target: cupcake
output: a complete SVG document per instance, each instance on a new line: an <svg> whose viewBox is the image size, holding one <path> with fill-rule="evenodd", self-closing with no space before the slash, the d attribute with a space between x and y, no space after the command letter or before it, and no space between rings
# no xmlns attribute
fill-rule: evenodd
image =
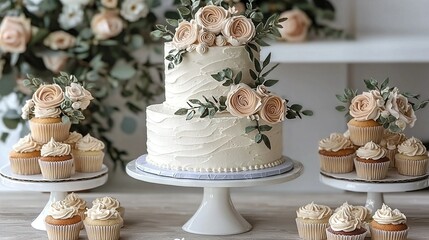
<svg viewBox="0 0 429 240"><path fill-rule="evenodd" d="M362 147L361 147L356 151L355 166L358 177L367 180L378 180L386 178L390 164L390 160L386 156L386 150L377 144L371 141L366 144Z"/></svg>
<svg viewBox="0 0 429 240"><path fill-rule="evenodd" d="M347 208L351 211L353 215L361 221L362 225L366 230L367 228L367 236L368 236L370 232L369 225L372 219L371 210L364 206L357 206L351 205L346 202L342 204L343 205L336 209L335 212L339 212L338 211L343 208Z"/></svg>
<svg viewBox="0 0 429 240"><path fill-rule="evenodd" d="M80 198L79 197L78 195L74 193L71 193L66 196L66 197L63 201L63 202L65 205L74 207L78 209L78 213L83 221L85 218L86 205L86 201Z"/></svg>
<svg viewBox="0 0 429 240"><path fill-rule="evenodd" d="M403 133L393 133L386 129L384 132L383 138L380 143L380 146L384 147L387 150L386 155L389 158L390 162L390 167L395 167L395 156L397 152L397 146L399 145L407 139Z"/></svg>
<svg viewBox="0 0 429 240"><path fill-rule="evenodd" d="M61 118L57 117L49 118L43 117L45 118L39 118L35 117L30 120L29 123L31 133L34 140L41 143L47 143L51 137L56 141L62 142L67 139L68 133L71 126L70 122L65 123L61 121Z"/></svg>
<svg viewBox="0 0 429 240"><path fill-rule="evenodd" d="M330 217L329 222L330 227L326 228L327 240L364 240L366 235L367 231L362 225L360 219L355 217L352 212L349 208L341 208L335 213Z"/></svg>
<svg viewBox="0 0 429 240"><path fill-rule="evenodd" d="M389 207L387 205L383 204L382 208L376 211L373 217L373 220L370 225L371 231L371 235L373 240L407 240L408 228L406 224L406 216L397 209L393 210Z"/></svg>
<svg viewBox="0 0 429 240"><path fill-rule="evenodd" d="M123 220L116 209L108 209L102 204L92 205L92 208L87 210L85 219L84 224L87 234L89 240L115 240L119 239L120 235L120 229L123 224Z"/></svg>
<svg viewBox="0 0 429 240"><path fill-rule="evenodd" d="M307 240L319 240L326 239L326 230L329 226L329 219L332 214L332 210L327 206L314 204L314 202L311 203L299 208L296 212L297 216L296 221L297 226L300 239L301 238Z"/></svg>
<svg viewBox="0 0 429 240"><path fill-rule="evenodd" d="M412 176L419 176L427 174L428 160L429 159L428 154L426 148L419 139L413 137L408 139L398 146L398 152L395 156L395 164L399 174L403 175Z"/></svg>
<svg viewBox="0 0 429 240"><path fill-rule="evenodd" d="M332 173L347 173L353 171L353 160L355 156L355 149L351 141L345 137L341 134L337 133L332 133L329 138L322 139L319 143L319 153L321 166L321 170L325 172Z"/></svg>
<svg viewBox="0 0 429 240"><path fill-rule="evenodd" d="M12 150L9 154L10 165L13 173L23 175L31 175L40 174L41 172L39 165L38 160L40 156L40 145L33 140L29 134L19 140L17 143L13 145Z"/></svg>
<svg viewBox="0 0 429 240"><path fill-rule="evenodd" d="M82 227L82 221L77 208L72 206L67 206L59 201L52 204L45 219L45 223L48 237L49 240L77 240L79 237L79 233Z"/></svg>
<svg viewBox="0 0 429 240"><path fill-rule="evenodd" d="M380 124L373 120L359 121L355 119L351 119L347 124L348 128L350 132L350 139L353 143L354 145L361 146L370 141L377 142L375 143L380 143L383 135L383 129L384 129Z"/></svg>
<svg viewBox="0 0 429 240"><path fill-rule="evenodd" d="M101 204L107 208L108 209L114 209L118 211L122 219L126 219L124 217L125 211L124 207L122 207L120 203L116 198L106 196L104 197L95 199L92 203L93 205L97 205Z"/></svg>
<svg viewBox="0 0 429 240"><path fill-rule="evenodd" d="M64 142L65 143L70 145L72 150L76 149L75 148L76 143L82 138L82 135L79 133L75 131L74 132L70 132L69 136L68 137Z"/></svg>
<svg viewBox="0 0 429 240"><path fill-rule="evenodd" d="M43 177L47 179L60 179L69 178L72 173L73 161L74 161L70 153L71 153L70 145L57 142L52 138L47 144L42 146L41 151L41 156L39 160L39 163Z"/></svg>
<svg viewBox="0 0 429 240"><path fill-rule="evenodd" d="M73 152L74 158L75 156L76 171L81 172L97 172L101 170L103 162L104 156L104 151L103 153L104 146L103 142L87 134L87 135L76 142L75 149Z"/></svg>

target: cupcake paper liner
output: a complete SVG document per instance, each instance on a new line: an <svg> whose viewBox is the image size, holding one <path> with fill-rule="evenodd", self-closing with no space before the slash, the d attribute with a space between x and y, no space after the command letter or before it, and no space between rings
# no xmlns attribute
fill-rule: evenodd
<svg viewBox="0 0 429 240"><path fill-rule="evenodd" d="M371 228L371 239L374 240L405 240L407 239L408 229L400 231L388 231Z"/></svg>
<svg viewBox="0 0 429 240"><path fill-rule="evenodd" d="M69 136L69 132L71 125L71 123L61 123L63 122L55 123L47 123L49 124L41 123L37 123L30 120L29 123L32 138L37 142L42 143L46 143L50 141L51 137L53 137L55 141L62 142L66 140Z"/></svg>
<svg viewBox="0 0 429 240"><path fill-rule="evenodd" d="M373 141L373 142L378 144L381 142L383 135L384 129L382 126L366 127L358 127L348 124L348 128L350 133L350 140L352 141L354 145L361 146L365 145L368 142Z"/></svg>
<svg viewBox="0 0 429 240"><path fill-rule="evenodd" d="M40 174L41 172L40 167L38 161L39 157L35 157L33 158L16 158L10 159L10 164L12 172L16 174L23 175L31 175Z"/></svg>
<svg viewBox="0 0 429 240"><path fill-rule="evenodd" d="M386 156L387 157L389 158L390 162L390 167L395 167L395 156L397 152L397 149L392 149L394 150L387 149Z"/></svg>
<svg viewBox="0 0 429 240"><path fill-rule="evenodd" d="M428 169L428 161L429 159L415 160L409 160L398 158L395 159L395 164L399 174L403 175L412 176L419 176L424 175L427 173Z"/></svg>
<svg viewBox="0 0 429 240"><path fill-rule="evenodd" d="M97 172L101 170L102 168L103 161L104 157L104 153L100 151L100 154L96 155L85 156L85 155L78 154L75 152L73 156L74 156L75 160L75 168L77 172L87 172L85 173L93 172Z"/></svg>
<svg viewBox="0 0 429 240"><path fill-rule="evenodd" d="M386 178L388 171L390 163L390 161L388 161L377 163L367 163L354 160L356 171L358 177L367 180L380 180Z"/></svg>
<svg viewBox="0 0 429 240"><path fill-rule="evenodd" d="M71 177L73 164L73 159L68 160L64 161L43 161L39 159L39 164L41 169L42 175L45 179L62 179Z"/></svg>
<svg viewBox="0 0 429 240"><path fill-rule="evenodd" d="M329 227L329 223L306 223L302 221L298 218L296 218L296 222L298 231L299 237L305 240L324 240L327 238L326 233L326 229Z"/></svg>
<svg viewBox="0 0 429 240"><path fill-rule="evenodd" d="M117 224L109 226L101 226L91 225L85 224L85 227L87 235L89 240L118 240L120 236L120 232L121 224Z"/></svg>
<svg viewBox="0 0 429 240"><path fill-rule="evenodd" d="M354 168L353 160L355 157L355 153L345 156L338 157L334 157L322 155L319 154L320 158L321 168L322 171L330 173L345 173L352 172Z"/></svg>
<svg viewBox="0 0 429 240"><path fill-rule="evenodd" d="M329 229L326 229L327 240L364 240L367 234L367 230L366 232L359 235L341 235L332 233L327 230Z"/></svg>
<svg viewBox="0 0 429 240"><path fill-rule="evenodd" d="M82 221L79 222L74 224L68 225L53 225L46 223L45 222L48 238L50 240L75 240L79 239L79 234L82 227Z"/></svg>

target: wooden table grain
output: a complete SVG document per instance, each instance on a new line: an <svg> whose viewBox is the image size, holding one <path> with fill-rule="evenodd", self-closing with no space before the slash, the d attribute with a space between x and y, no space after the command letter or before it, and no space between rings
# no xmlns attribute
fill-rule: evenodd
<svg viewBox="0 0 429 240"><path fill-rule="evenodd" d="M295 212L298 207L312 201L321 204L325 204L333 208L339 206L346 201L352 204L363 204L366 198L365 194L348 192L342 193L330 193L314 194L271 192L258 192L233 190L232 195L233 202L240 213L253 225L253 229L249 232L242 234L230 236L200 236L184 232L181 227L191 216L198 207L202 197L202 192L198 191L146 191L142 188L141 193L113 193L97 192L77 193L90 204L96 197L110 196L118 198L126 209L125 216L125 226L121 231L121 240L154 239L172 240L176 239L195 240L203 239L207 240L224 239L238 240L259 239L269 240L280 239L294 240L299 239L295 223ZM0 240L48 239L45 232L33 229L30 225L31 221L36 217L50 196L46 193L22 192L5 192L0 194ZM405 193L385 194L385 200L391 207L398 208L406 214L410 228L409 240L429 240L429 195L427 190ZM83 230L79 239L87 239Z"/></svg>

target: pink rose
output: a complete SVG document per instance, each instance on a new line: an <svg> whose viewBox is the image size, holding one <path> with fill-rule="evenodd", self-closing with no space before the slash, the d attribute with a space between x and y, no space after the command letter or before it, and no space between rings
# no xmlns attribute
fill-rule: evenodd
<svg viewBox="0 0 429 240"><path fill-rule="evenodd" d="M65 93L66 97L70 99L73 102L72 107L75 109L80 109L85 110L88 106L93 98L90 92L84 88L84 87L77 83L71 83L70 86L65 87Z"/></svg>
<svg viewBox="0 0 429 240"><path fill-rule="evenodd" d="M255 35L255 27L252 21L244 16L240 15L241 16L234 16L230 18L226 21L224 26L222 30L222 33L226 38L229 43L234 46L238 46L243 45L251 41Z"/></svg>
<svg viewBox="0 0 429 240"><path fill-rule="evenodd" d="M53 50L62 50L67 49L74 46L76 40L74 36L66 32L62 31L56 31L51 33L50 33L47 38L43 41L43 44Z"/></svg>
<svg viewBox="0 0 429 240"><path fill-rule="evenodd" d="M228 18L229 14L227 10L220 6L212 5L207 5L207 6L200 8L195 15L195 19L198 25L202 26L202 28L208 30L206 31L212 32L216 34L220 33L221 31L225 20Z"/></svg>
<svg viewBox="0 0 429 240"><path fill-rule="evenodd" d="M233 116L242 117L247 117L252 115L256 113L260 109L261 105L261 99L256 92L247 85L243 83L233 86L228 94L226 103L227 109Z"/></svg>
<svg viewBox="0 0 429 240"><path fill-rule="evenodd" d="M272 124L284 121L286 109L285 100L275 95L271 95L266 97L262 100L262 106L259 112L260 117L265 121Z"/></svg>
<svg viewBox="0 0 429 240"><path fill-rule="evenodd" d="M280 31L282 39L291 42L301 42L305 40L307 35L308 29L311 25L311 21L304 12L298 9L287 11L281 14L279 18L286 18L288 19L280 24L284 27L277 29Z"/></svg>
<svg viewBox="0 0 429 240"><path fill-rule="evenodd" d="M47 85L42 85L37 89L33 95L32 99L36 107L41 108L54 108L59 107L64 100L64 94L60 86L56 84L45 84Z"/></svg>
<svg viewBox="0 0 429 240"><path fill-rule="evenodd" d="M399 94L396 100L396 103L395 103L399 112L399 120L401 120L403 121L411 127L413 127L415 123L416 119L416 117L415 113L411 104L409 104L408 99L404 96L401 94Z"/></svg>
<svg viewBox="0 0 429 240"><path fill-rule="evenodd" d="M202 30L200 30L198 37L198 41L201 45L203 43L207 45L208 46L213 46L215 44L216 36L214 33Z"/></svg>
<svg viewBox="0 0 429 240"><path fill-rule="evenodd" d="M99 13L94 16L91 21L91 28L97 39L101 40L105 40L114 37L118 35L122 32L124 25L123 20L118 16L117 12L113 11L106 11Z"/></svg>
<svg viewBox="0 0 429 240"><path fill-rule="evenodd" d="M381 114L382 110L381 106L383 106L381 94L377 91L371 91L369 92L364 92L361 94L356 96L352 99L350 107L349 106L350 115L356 119L354 120L360 121L373 120L377 120Z"/></svg>
<svg viewBox="0 0 429 240"><path fill-rule="evenodd" d="M199 28L197 24L194 20L189 21L191 22L185 21L183 21L179 23L172 41L174 45L177 49L185 49L190 46L197 41L199 32Z"/></svg>
<svg viewBox="0 0 429 240"><path fill-rule="evenodd" d="M12 16L7 16L3 18L0 27L0 46L1 50L5 52L18 53L22 53L26 51L26 46L29 41L31 37L31 24L29 19L27 19L23 16L18 17Z"/></svg>

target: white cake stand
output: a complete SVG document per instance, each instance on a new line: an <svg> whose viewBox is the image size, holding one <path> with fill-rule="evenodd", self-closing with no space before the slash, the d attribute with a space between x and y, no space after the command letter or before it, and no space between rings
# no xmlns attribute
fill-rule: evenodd
<svg viewBox="0 0 429 240"><path fill-rule="evenodd" d="M0 174L1 182L6 186L10 188L25 191L50 192L50 197L44 208L35 220L31 224L32 227L39 230L46 230L44 219L51 204L56 201L62 200L67 196L67 192L71 192L85 190L95 188L104 184L108 180L107 167L103 164L102 170L94 173L82 173L76 172L71 178L58 180L47 180L43 178L41 174L35 175L19 175L12 173L10 165L6 165L0 169Z"/></svg>
<svg viewBox="0 0 429 240"><path fill-rule="evenodd" d="M374 212L381 207L384 202L384 193L395 192L402 192L422 189L429 186L428 176L427 175L416 177L412 177L400 175L393 169L390 169L386 179L372 182L363 180L357 177L356 172L344 174L335 174L320 172L320 181L329 186L340 189L356 192L367 192L367 197L365 206Z"/></svg>
<svg viewBox="0 0 429 240"><path fill-rule="evenodd" d="M193 216L181 229L191 233L205 235L229 235L243 233L249 231L252 227L238 212L235 208L230 197L230 188L239 187L249 187L265 185L282 183L290 181L301 175L303 170L303 166L299 161L294 161L294 168L289 172L274 176L254 179L236 180L208 180L186 179L180 179L156 175L144 172L136 168L136 159L127 165L126 170L127 174L136 179L147 182L167 185L187 187L204 187L203 199L199 208Z"/></svg>

